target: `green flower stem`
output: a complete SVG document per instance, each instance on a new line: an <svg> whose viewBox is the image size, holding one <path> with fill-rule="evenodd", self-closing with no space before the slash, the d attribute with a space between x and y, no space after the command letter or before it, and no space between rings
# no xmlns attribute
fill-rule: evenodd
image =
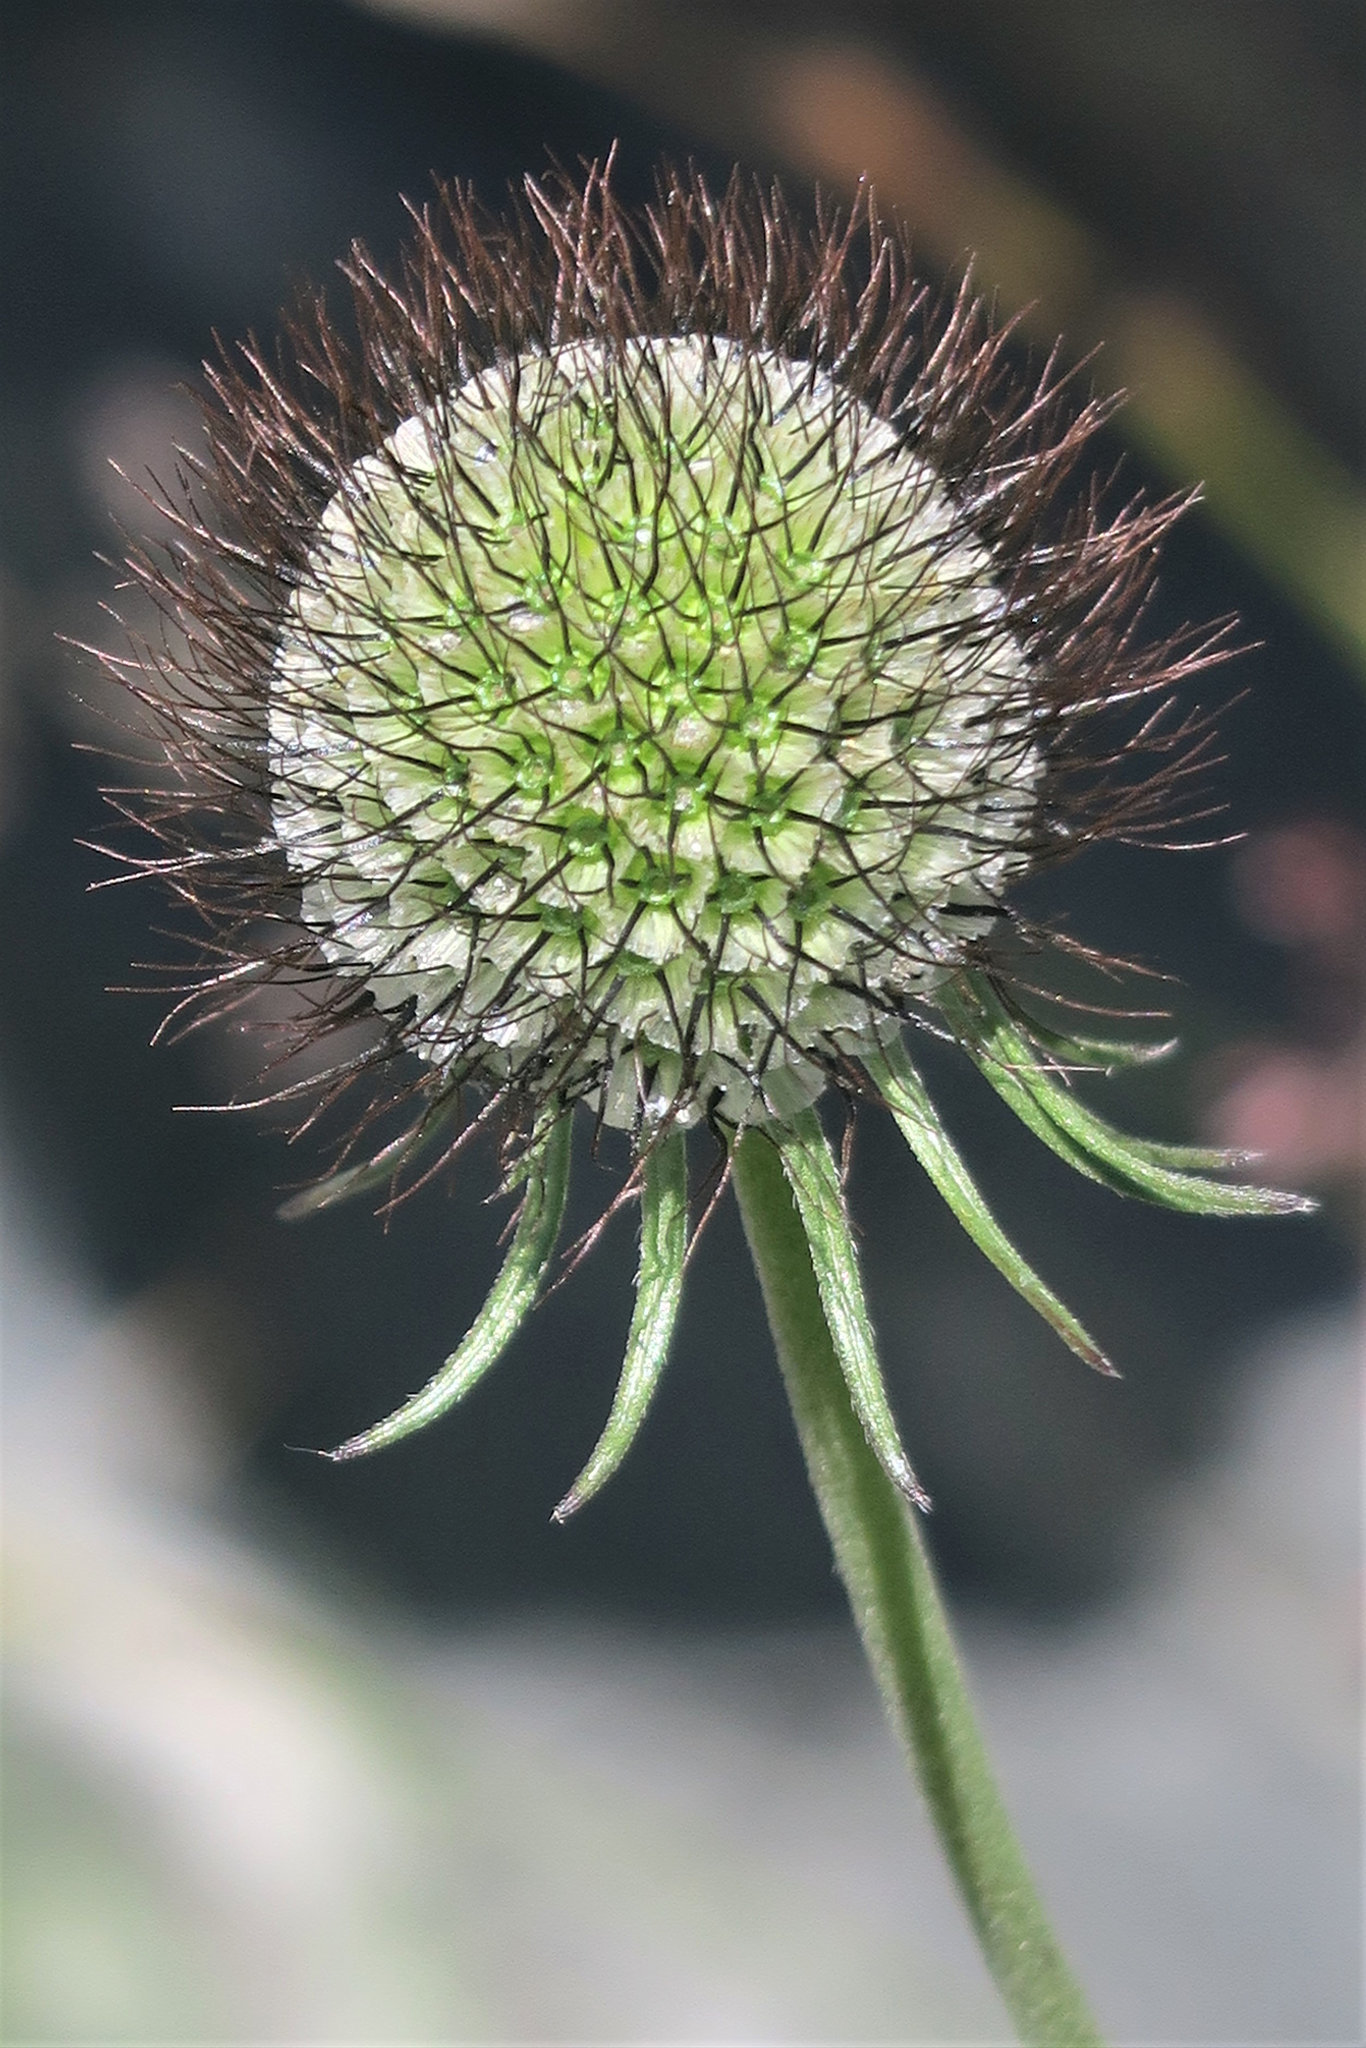
<svg viewBox="0 0 1366 2048"><path fill-rule="evenodd" d="M993 1975L1021 2039L1032 2048L1095 2048L1102 2038L1048 1924L998 1791L915 1516L879 1464L854 1413L820 1297L806 1236L776 1145L752 1129L734 1147L734 1183L809 1473L870 1663L897 1731L904 1742Z"/></svg>

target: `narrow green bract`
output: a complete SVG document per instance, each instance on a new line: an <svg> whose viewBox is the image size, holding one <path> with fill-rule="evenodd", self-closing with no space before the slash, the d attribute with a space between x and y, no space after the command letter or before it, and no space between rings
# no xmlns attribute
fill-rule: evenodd
<svg viewBox="0 0 1366 2048"><path fill-rule="evenodd" d="M504 1264L481 1310L457 1350L425 1386L390 1415L327 1454L336 1461L356 1458L393 1444L438 1418L463 1398L504 1351L536 1300L555 1250L565 1207L571 1142L571 1117L562 1115L537 1149L527 1170L522 1208Z"/></svg>
<svg viewBox="0 0 1366 2048"><path fill-rule="evenodd" d="M1206 1215L1247 1216L1308 1213L1316 1206L1312 1200L1291 1192L1212 1180L1206 1168L1236 1169L1247 1163L1244 1155L1135 1138L1117 1129L1084 1105L1033 1046L985 977L974 974L941 995L945 1012L982 1072L1020 1118L1051 1149L1079 1171L1123 1194L1135 1195L1171 1209Z"/></svg>
<svg viewBox="0 0 1366 2048"><path fill-rule="evenodd" d="M913 1153L970 1237L1019 1293L1087 1364L1112 1377L1115 1369L1074 1315L1036 1275L995 1220L968 1169L947 1134L925 1086L898 1040L865 1057L865 1065Z"/></svg>
<svg viewBox="0 0 1366 2048"><path fill-rule="evenodd" d="M684 1134L670 1131L654 1144L642 1165L640 1258L635 1306L617 1391L604 1431L587 1465L554 1512L554 1519L564 1521L598 1491L616 1471L636 1438L666 1361L681 1296L687 1245L687 1178Z"/></svg>
<svg viewBox="0 0 1366 2048"><path fill-rule="evenodd" d="M922 1508L930 1505L906 1454L889 1403L862 1288L857 1257L835 1162L816 1115L809 1110L794 1121L778 1140L782 1164L806 1238L825 1318L854 1411L887 1476L906 1498Z"/></svg>

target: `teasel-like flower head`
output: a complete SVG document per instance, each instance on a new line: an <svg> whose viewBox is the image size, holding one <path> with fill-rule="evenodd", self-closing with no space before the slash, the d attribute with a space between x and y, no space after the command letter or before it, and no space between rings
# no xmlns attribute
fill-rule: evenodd
<svg viewBox="0 0 1366 2048"><path fill-rule="evenodd" d="M1211 1179L1231 1158L1123 1137L1078 1100L1068 1076L1155 1050L1070 1036L1028 1014L1006 971L1011 883L1095 839L1159 831L1203 741L1170 711L1174 687L1225 651L1218 634L1153 645L1138 628L1161 536L1181 506L1131 501L1112 513L1069 481L1107 407L1074 401L1053 366L1021 383L1003 335L968 290L941 302L914 280L905 239L867 195L803 228L776 191L668 174L638 217L615 202L608 168L536 184L496 217L452 186L418 214L402 274L391 282L358 246L348 263L357 339L345 343L321 301L294 317L276 360L249 346L210 370L209 455L168 499L174 542L131 566L175 630L120 667L162 725L175 777L130 807L160 840L153 869L207 921L202 970L177 1017L227 1011L270 981L297 991L290 1048L312 1047L314 1073L270 1092L317 1106L377 1077L336 1172L288 1206L308 1210L442 1162L478 1124L499 1122L521 1206L502 1269L472 1329L428 1387L333 1455L356 1456L401 1437L458 1401L503 1350L553 1269L576 1109L629 1133L642 1228L636 1303L618 1395L599 1446L557 1514L567 1514L610 1476L642 1418L669 1346L689 1240L688 1131L704 1125L725 1149L757 1125L779 1146L862 1424L893 1479L918 1500L868 1335L840 1182L814 1106L827 1085L884 1102L928 1175L984 1253L1087 1362L1108 1370L1098 1347L1004 1237L946 1132L906 1044L918 1027L950 1035L1043 1142L1093 1179L1172 1207L1230 1214L1286 1210L1297 1198ZM375 1139L374 1106L407 1105L401 1134Z"/></svg>

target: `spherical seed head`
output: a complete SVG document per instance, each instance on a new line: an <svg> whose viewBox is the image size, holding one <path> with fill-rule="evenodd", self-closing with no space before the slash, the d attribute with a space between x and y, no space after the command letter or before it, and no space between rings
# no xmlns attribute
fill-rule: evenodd
<svg viewBox="0 0 1366 2048"><path fill-rule="evenodd" d="M640 1196L640 1264L621 1380L597 1448L556 1513L568 1515L611 1476L640 1424L668 1351L689 1245L685 1126L706 1117L728 1148L743 1125L767 1124L810 1256L853 1411L892 1484L923 1505L873 1353L836 1165L810 1104L828 1077L881 1098L926 1174L989 1260L1080 1356L1106 1371L1104 1354L1001 1231L943 1126L901 1036L918 1019L953 1037L1026 1124L1068 1163L1117 1189L1208 1214L1283 1213L1297 1198L1210 1179L1229 1157L1125 1137L1073 1096L1056 1070L1142 1058L1145 1048L1074 1037L1028 1017L1001 972L1009 882L1090 839L1164 827L1204 733L1160 724L1174 684L1223 654L1220 636L1145 644L1136 631L1162 532L1180 508L1058 492L1105 407L1072 407L1051 366L1023 385L986 313L967 291L938 306L911 280L905 243L862 194L850 214L802 230L776 192L667 177L652 208L627 218L599 169L493 221L455 188L441 189L397 285L355 249L350 265L360 349L347 349L321 302L293 321L278 368L252 348L211 373L211 456L164 505L178 538L130 567L174 630L111 666L165 730L171 777L114 800L162 842L153 870L208 922L207 946L181 1011L236 1009L272 980L300 996L284 1045L338 1049L266 1098L330 1106L360 1074L407 1074L376 1106L416 1094L419 1113L378 1143L366 1108L335 1171L287 1205L296 1214L389 1183L438 1135L450 1150L501 1107L522 1202L498 1279L456 1351L418 1393L332 1453L349 1459L399 1440L460 1401L496 1359L550 1274L564 1210L575 1103L633 1131L634 1156L618 1200ZM477 1116L460 1117L465 1082L484 1096ZM753 1133L731 1160L773 1155ZM1143 702L1136 736L1113 714Z"/></svg>
<svg viewBox="0 0 1366 2048"><path fill-rule="evenodd" d="M1042 765L1027 669L983 548L896 430L813 366L709 336L574 344L491 367L407 421L350 471L328 506L285 624L269 695L273 824L302 886L302 916L336 967L364 978L381 1010L411 1012L413 1045L434 1064L478 1058L489 1076L547 1068L567 1090L600 1089L607 1119L783 1116L819 1093L832 1049L856 1050L905 996L932 987L1018 869Z"/></svg>
<svg viewBox="0 0 1366 2048"><path fill-rule="evenodd" d="M388 282L358 248L350 262L360 346L347 347L321 303L295 316L276 366L253 347L210 372L210 459L165 506L179 530L167 556L131 564L176 631L142 654L133 683L164 727L177 777L139 807L163 844L153 866L209 923L203 972L187 1000L227 1008L262 980L287 981L305 1000L286 1043L327 1039L366 1013L379 1030L323 1074L324 1099L374 1067L414 1053L401 1086L443 1103L471 1080L533 1127L575 1099L646 1136L670 1123L784 1121L911 1016L933 1011L958 972L993 960L1012 879L1099 836L1134 835L1165 815L1171 764L1189 758L1189 732L1162 741L1149 709L1139 752L1117 739L1115 706L1152 697L1212 657L1208 643L1144 644L1133 630L1175 510L1059 492L1107 408L1073 404L1051 368L1022 383L1004 337L968 291L940 304L913 280L905 241L862 194L850 213L803 229L776 193L667 176L652 207L628 217L598 169L491 217L451 187L422 216L401 280Z"/></svg>

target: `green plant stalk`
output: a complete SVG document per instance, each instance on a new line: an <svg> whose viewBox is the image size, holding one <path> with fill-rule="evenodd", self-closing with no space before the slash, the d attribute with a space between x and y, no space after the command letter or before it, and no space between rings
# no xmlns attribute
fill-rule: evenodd
<svg viewBox="0 0 1366 2048"><path fill-rule="evenodd" d="M1009 1821L976 1723L955 1645L914 1515L879 1464L854 1413L825 1316L806 1238L775 1144L753 1129L741 1137L732 1156L735 1188L810 1477L868 1658L895 1727L905 1746L996 1984L1018 2032L1029 2048L1098 2048L1102 2037L1052 1932Z"/></svg>

